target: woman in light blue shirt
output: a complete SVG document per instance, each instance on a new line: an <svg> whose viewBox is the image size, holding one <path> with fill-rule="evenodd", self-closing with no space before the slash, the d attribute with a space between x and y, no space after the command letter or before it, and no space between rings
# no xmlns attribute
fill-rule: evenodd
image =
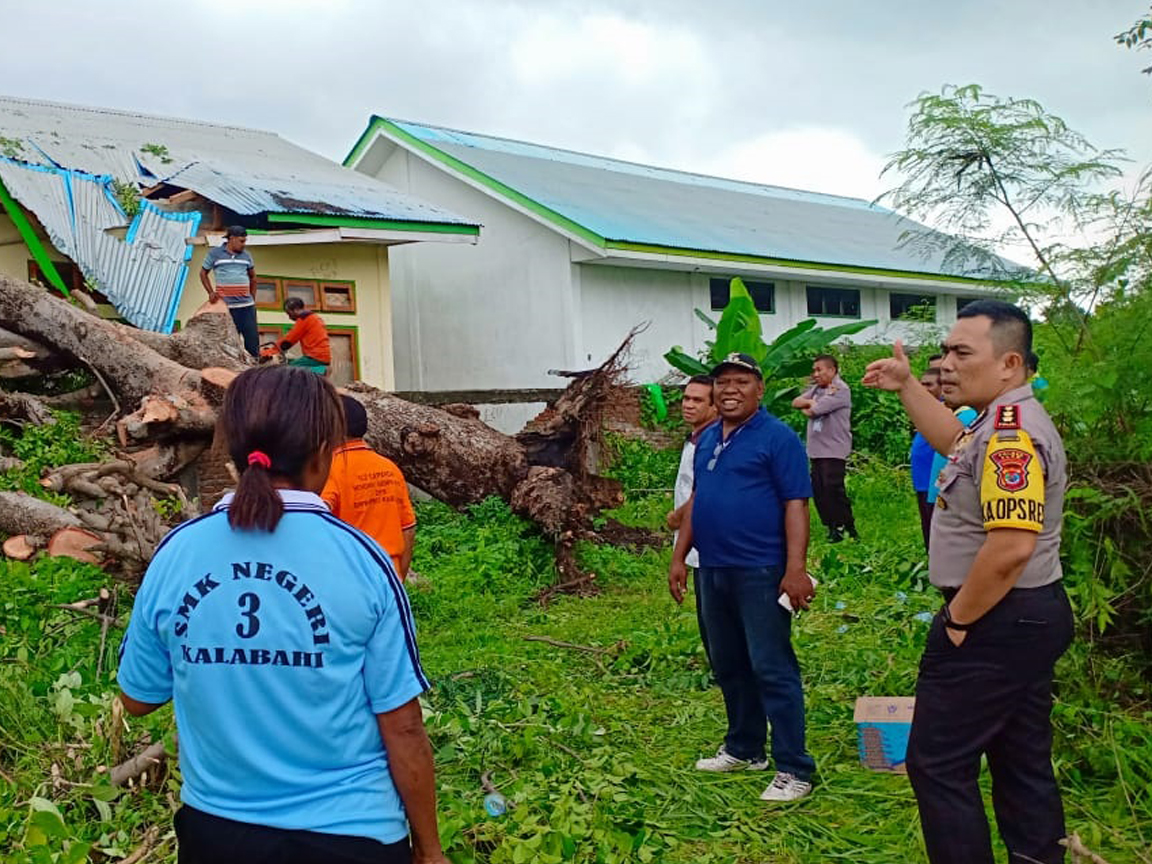
<svg viewBox="0 0 1152 864"><path fill-rule="evenodd" d="M246 864L351 864L360 862L438 864L445 862L437 833L433 763L418 696L429 687L419 661L411 610L390 558L372 539L333 517L318 495L328 474L332 448L344 438L342 405L330 383L306 370L281 366L247 370L229 386L220 418L232 461L242 471L235 494L225 497L212 513L175 528L160 544L139 590L122 648L118 678L126 711L139 717L173 700L179 740L183 806L175 816L180 864L237 861Z"/></svg>

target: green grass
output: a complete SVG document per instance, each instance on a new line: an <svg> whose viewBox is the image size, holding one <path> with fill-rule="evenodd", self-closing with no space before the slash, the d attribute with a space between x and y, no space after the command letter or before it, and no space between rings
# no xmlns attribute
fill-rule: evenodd
<svg viewBox="0 0 1152 864"><path fill-rule="evenodd" d="M849 477L863 539L829 547L814 533L812 568L822 582L813 611L798 618L793 637L805 673L810 747L819 764L815 794L805 801L777 807L758 801L764 774L702 775L691 769L697 756L714 751L725 730L722 700L710 681L690 601L678 608L666 594L667 550L637 554L591 545L580 550L582 564L597 573L597 597L562 597L542 609L531 596L553 580L550 546L499 502L487 502L462 515L438 504L421 505L415 569L423 577L411 591L424 663L436 686L426 699L426 718L436 755L442 832L453 862L835 862L923 862L916 807L905 778L869 772L858 765L852 710L857 695L911 695L927 625L912 616L938 607L938 596L927 587L915 508L905 473L871 463ZM107 802L95 766L108 762L106 699L113 682L94 675L98 625L47 606L92 594L103 577L87 568L9 566L3 577L6 630L0 636L0 766L18 785L0 785L0 851L4 861L83 860L84 844L125 853L139 843L149 823L168 828L175 777ZM1058 668L1056 760L1071 828L1112 864L1147 861L1152 832L1152 717L1145 683L1130 658L1104 656L1079 641ZM658 496L628 502L624 521L657 527L668 503ZM124 750L169 730L171 713L129 723ZM486 771L515 806L495 819L484 813L481 773ZM608 650L598 655L525 640L530 634ZM149 861L172 860L170 843Z"/></svg>

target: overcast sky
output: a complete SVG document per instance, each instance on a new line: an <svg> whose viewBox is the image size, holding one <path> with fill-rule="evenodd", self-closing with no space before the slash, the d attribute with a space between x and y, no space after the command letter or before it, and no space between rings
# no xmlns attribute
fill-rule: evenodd
<svg viewBox="0 0 1152 864"><path fill-rule="evenodd" d="M271 129L336 161L345 156L373 113L516 138L665 166L869 198L886 188L877 176L886 155L902 145L909 101L946 83L980 83L991 93L1035 98L1102 147L1125 147L1139 163L1152 162L1152 79L1138 72L1152 57L1116 47L1112 37L1147 9L1147 0L789 0L438 0L416 3L387 0L0 0L2 93Z"/></svg>

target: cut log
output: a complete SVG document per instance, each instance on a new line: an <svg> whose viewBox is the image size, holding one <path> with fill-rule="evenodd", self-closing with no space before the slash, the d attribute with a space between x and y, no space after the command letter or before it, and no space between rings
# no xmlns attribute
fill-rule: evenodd
<svg viewBox="0 0 1152 864"><path fill-rule="evenodd" d="M19 561L26 561L33 557L38 550L38 546L31 542L28 535L20 534L8 538L2 545L4 555L11 559Z"/></svg>
<svg viewBox="0 0 1152 864"><path fill-rule="evenodd" d="M0 419L14 419L25 420L36 425L45 425L55 422L48 407L37 397L22 393L0 391Z"/></svg>
<svg viewBox="0 0 1152 864"><path fill-rule="evenodd" d="M92 547L98 546L103 543L104 538L82 528L74 527L66 527L53 534L48 543L47 550L48 555L54 557L68 557L80 561L93 564L100 564L102 559L92 551Z"/></svg>
<svg viewBox="0 0 1152 864"><path fill-rule="evenodd" d="M198 373L159 354L131 335L129 328L96 318L39 288L23 281L0 275L0 326L31 338L47 342L59 351L99 371L124 401L134 406L151 393L194 394L199 390Z"/></svg>
<svg viewBox="0 0 1152 864"><path fill-rule="evenodd" d="M232 369L212 366L201 369L201 393L209 404L217 408L222 404L226 390L239 373Z"/></svg>
<svg viewBox="0 0 1152 864"><path fill-rule="evenodd" d="M220 367L238 372L254 364L254 360L246 351L224 303L202 305L186 323L184 329L169 336L120 325L125 335L140 342L168 359L192 369L203 369L207 367Z"/></svg>
<svg viewBox="0 0 1152 864"><path fill-rule="evenodd" d="M158 444L127 455L135 463L140 474L154 479L174 477L194 462L208 447L208 442L204 441L179 441L169 444Z"/></svg>
<svg viewBox="0 0 1152 864"><path fill-rule="evenodd" d="M22 492L0 491L0 533L11 535L23 533L50 536L63 528L72 527L80 527L80 521L75 515L60 507L33 497Z"/></svg>
<svg viewBox="0 0 1152 864"><path fill-rule="evenodd" d="M34 351L30 351L18 345L12 346L0 346L0 361L23 360L33 359L37 356Z"/></svg>

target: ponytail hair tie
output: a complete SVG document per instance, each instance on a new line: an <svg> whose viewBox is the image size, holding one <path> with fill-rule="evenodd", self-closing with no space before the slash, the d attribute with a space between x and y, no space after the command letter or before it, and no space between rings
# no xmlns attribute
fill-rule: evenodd
<svg viewBox="0 0 1152 864"><path fill-rule="evenodd" d="M271 459L264 451L255 450L249 453L247 461L249 466L253 466L257 465L267 470L271 468Z"/></svg>

